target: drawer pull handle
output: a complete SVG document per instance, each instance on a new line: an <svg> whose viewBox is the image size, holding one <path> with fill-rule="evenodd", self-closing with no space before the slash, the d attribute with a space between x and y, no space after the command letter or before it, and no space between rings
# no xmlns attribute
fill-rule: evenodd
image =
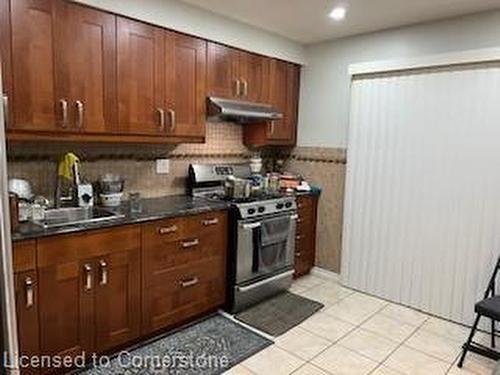
<svg viewBox="0 0 500 375"><path fill-rule="evenodd" d="M26 301L26 307L27 309L31 308L34 304L34 283L32 278L30 277L26 277L25 281Z"/></svg>
<svg viewBox="0 0 500 375"><path fill-rule="evenodd" d="M192 287L193 286L199 283L199 278L197 277L193 277L193 278L186 280L182 280L179 282L181 287L184 288Z"/></svg>
<svg viewBox="0 0 500 375"><path fill-rule="evenodd" d="M103 286L104 286L108 284L108 266L106 261L105 260L101 260L100 263L100 285Z"/></svg>
<svg viewBox="0 0 500 375"><path fill-rule="evenodd" d="M301 257L301 252L298 252L295 254L297 258Z"/></svg>
<svg viewBox="0 0 500 375"><path fill-rule="evenodd" d="M177 231L178 229L179 228L175 225L171 225L173 226L159 228L158 232L159 232L160 235L169 234Z"/></svg>
<svg viewBox="0 0 500 375"><path fill-rule="evenodd" d="M184 248L188 248L193 247L199 245L199 239L194 239L190 241L182 241L182 247Z"/></svg>
<svg viewBox="0 0 500 375"><path fill-rule="evenodd" d="M296 238L296 240L299 240L303 237L301 235L297 235Z"/></svg>
<svg viewBox="0 0 500 375"><path fill-rule="evenodd" d="M85 264L84 267L85 279L85 283L84 287L85 291L88 291L92 290L92 266L89 264Z"/></svg>
<svg viewBox="0 0 500 375"><path fill-rule="evenodd" d="M205 226L209 226L218 224L219 222L218 218L213 218L211 219L207 219L202 221L202 224Z"/></svg>

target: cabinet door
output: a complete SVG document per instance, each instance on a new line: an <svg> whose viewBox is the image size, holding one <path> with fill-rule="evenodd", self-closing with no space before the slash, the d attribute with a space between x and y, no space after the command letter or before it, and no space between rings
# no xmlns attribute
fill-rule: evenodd
<svg viewBox="0 0 500 375"><path fill-rule="evenodd" d="M61 73L63 77L65 96L69 98L73 116L69 119L70 127L76 130L92 133L112 132L115 123L117 106L116 97L116 16L75 4L65 3L64 19L56 20L64 26L64 42L61 47Z"/></svg>
<svg viewBox="0 0 500 375"><path fill-rule="evenodd" d="M96 259L96 269L97 269L95 314L96 318L96 346L98 351L104 351L126 343L138 337L140 333L141 303L140 258L140 249L118 252Z"/></svg>
<svg viewBox="0 0 500 375"><path fill-rule="evenodd" d="M38 289L36 271L32 270L24 272L15 273L16 305L18 329L18 337L21 355L32 357L39 354L40 345L39 342L39 328L38 305L39 305L37 289ZM38 373L38 369L25 368L21 370L23 374L34 374Z"/></svg>
<svg viewBox="0 0 500 375"><path fill-rule="evenodd" d="M165 110L164 105L165 73L164 64L164 30L142 23L118 17L117 24L117 37L118 43L117 47L119 123L119 132L124 134L155 135L165 132L164 116L159 114Z"/></svg>
<svg viewBox="0 0 500 375"><path fill-rule="evenodd" d="M240 52L240 73L242 84L242 98L248 101L261 103L265 103L269 101L270 58L244 52Z"/></svg>
<svg viewBox="0 0 500 375"><path fill-rule="evenodd" d="M55 19L60 3L56 0L16 0L11 2L12 44L12 59L16 62L13 66L13 84L15 88L13 98L13 122L11 128L41 131L48 131L61 129L66 125L62 120L62 112L58 117L56 109L58 101L63 99L56 90L59 84L56 80L59 68L55 57L56 53L55 49L60 39L60 30L56 26Z"/></svg>
<svg viewBox="0 0 500 375"><path fill-rule="evenodd" d="M0 56L2 75L2 85L3 89L2 96L7 127L9 127L11 123L11 111L12 89L12 81L11 38L10 7L9 0L0 0Z"/></svg>
<svg viewBox="0 0 500 375"><path fill-rule="evenodd" d="M169 135L192 137L203 137L205 133L206 111L206 42L196 38L171 32L166 32L166 64L167 68L166 103L168 118L168 131Z"/></svg>
<svg viewBox="0 0 500 375"><path fill-rule="evenodd" d="M208 63L207 74L208 96L227 98L235 98L239 97L241 89L240 85L238 84L239 74L239 52L234 49L214 43L208 42Z"/></svg>
<svg viewBox="0 0 500 375"><path fill-rule="evenodd" d="M293 64L288 63L276 60L271 61L271 102L276 108L282 112L284 116L282 120L275 121L271 124L268 138L273 140L288 141L292 143L295 141L297 100L298 80L298 75L296 78L296 69Z"/></svg>
<svg viewBox="0 0 500 375"><path fill-rule="evenodd" d="M41 354L62 355L79 355L84 351L89 352L93 350L94 334L94 321L93 317L94 307L94 298L95 270L92 259L85 261L70 261L40 268L39 270L40 332Z"/></svg>

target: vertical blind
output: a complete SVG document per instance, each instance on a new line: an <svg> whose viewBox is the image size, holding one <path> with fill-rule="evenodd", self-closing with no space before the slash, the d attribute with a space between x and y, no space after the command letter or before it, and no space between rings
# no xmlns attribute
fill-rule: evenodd
<svg viewBox="0 0 500 375"><path fill-rule="evenodd" d="M351 88L351 108L343 239L342 280L348 286L449 319L468 324L472 323L474 303L481 297L500 250L500 62L476 65L437 68L353 77Z"/></svg>

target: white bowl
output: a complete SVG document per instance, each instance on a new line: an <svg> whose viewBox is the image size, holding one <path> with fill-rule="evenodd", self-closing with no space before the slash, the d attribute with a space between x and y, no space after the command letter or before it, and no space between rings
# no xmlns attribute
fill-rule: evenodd
<svg viewBox="0 0 500 375"><path fill-rule="evenodd" d="M111 194L100 194L100 199L102 206L107 207L116 207L120 205L121 203L121 199L123 195L123 193L113 193Z"/></svg>
<svg viewBox="0 0 500 375"><path fill-rule="evenodd" d="M14 193L19 197L19 198L28 200L32 198L34 196L33 195L30 183L26 180L14 178L8 181L8 188L9 192Z"/></svg>

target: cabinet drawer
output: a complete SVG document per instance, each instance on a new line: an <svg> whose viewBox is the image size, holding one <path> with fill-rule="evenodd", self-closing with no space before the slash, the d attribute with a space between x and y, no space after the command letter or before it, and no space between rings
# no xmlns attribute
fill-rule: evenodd
<svg viewBox="0 0 500 375"><path fill-rule="evenodd" d="M226 226L227 216L226 212L216 212L214 213L206 213L198 215L185 217L162 220L149 224L143 225L143 241L146 246L176 242L183 239L187 240L197 236L202 236L206 234L217 233L221 234L226 232Z"/></svg>
<svg viewBox="0 0 500 375"><path fill-rule="evenodd" d="M143 251L144 267L145 271L144 275L145 285L155 284L155 277L169 271L172 268L197 262L215 257L226 257L226 242L225 233L222 234L215 230L213 233L195 234L191 237L180 239L176 241L157 244L150 244L144 247Z"/></svg>
<svg viewBox="0 0 500 375"><path fill-rule="evenodd" d="M111 253L136 249L140 247L140 228L137 226L126 226L117 228L57 236L39 240L37 245L38 255L38 266L42 267L96 257Z"/></svg>
<svg viewBox="0 0 500 375"><path fill-rule="evenodd" d="M143 324L143 332L148 333L170 326L217 307L224 303L225 295L225 263L224 258L215 258L188 265L178 267L155 277L155 284L144 289Z"/></svg>
<svg viewBox="0 0 500 375"><path fill-rule="evenodd" d="M34 269L36 266L36 242L33 240L29 241L24 241L13 243L13 266L14 272L22 272Z"/></svg>

